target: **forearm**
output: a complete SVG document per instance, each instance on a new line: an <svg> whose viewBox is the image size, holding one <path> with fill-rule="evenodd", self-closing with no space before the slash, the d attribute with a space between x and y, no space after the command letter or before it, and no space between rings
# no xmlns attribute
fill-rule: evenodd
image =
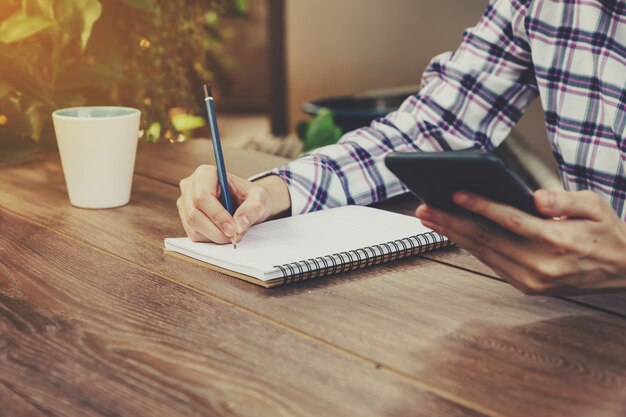
<svg viewBox="0 0 626 417"><path fill-rule="evenodd" d="M490 266L498 275L524 292L535 294L554 294L567 295L626 290L626 224L619 218L607 201L590 191L570 192L559 190L538 190L534 196L536 208L545 218L536 217L507 205L490 201L477 195L458 193L454 195L454 203L476 215L468 215L461 211L455 213L438 210L431 207L421 206L416 213L424 225L446 236Z"/></svg>
<svg viewBox="0 0 626 417"><path fill-rule="evenodd" d="M393 150L402 151L412 150L405 145L397 145L401 140L396 137L388 138L393 145L389 147L382 147L380 141L364 129L345 135L341 143L321 148L274 171L274 173L282 177L288 186L291 196L293 214L300 214L313 211L347 205L366 205L389 198L406 191L402 184L384 165L384 156ZM344 139L358 137L347 142Z"/></svg>
<svg viewBox="0 0 626 417"><path fill-rule="evenodd" d="M425 74L426 84L420 93L407 99L398 110L375 122L369 127L346 133L338 144L324 147L271 172L284 180L290 192L292 213L297 214L349 204L365 205L387 199L407 190L385 167L384 157L392 151L418 151L431 152L470 149L492 150L508 135L510 128L521 116L523 110L538 94L531 80L532 69L529 51L523 47L525 40L517 38L519 30L512 30L513 21L520 22L522 5L514 9L509 0L493 0L492 5L496 13L487 12L476 27L467 33L460 47L455 53L439 57L432 62Z"/></svg>

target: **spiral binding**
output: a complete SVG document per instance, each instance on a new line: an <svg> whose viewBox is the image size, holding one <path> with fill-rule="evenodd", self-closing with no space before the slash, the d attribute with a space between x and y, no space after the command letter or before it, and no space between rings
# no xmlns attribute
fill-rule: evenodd
<svg viewBox="0 0 626 417"><path fill-rule="evenodd" d="M274 266L280 270L283 277L283 284L317 278L350 271L401 259L410 256L453 245L448 239L434 231L407 238L345 252L305 260L282 265Z"/></svg>

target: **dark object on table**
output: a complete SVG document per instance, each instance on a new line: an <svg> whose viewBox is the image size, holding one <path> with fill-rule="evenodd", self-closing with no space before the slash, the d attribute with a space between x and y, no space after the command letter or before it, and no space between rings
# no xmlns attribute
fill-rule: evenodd
<svg viewBox="0 0 626 417"><path fill-rule="evenodd" d="M418 91L418 87L411 87L398 89L379 90L351 96L342 96L322 98L307 102L302 105L302 111L307 114L313 116L317 115L320 110L325 108L331 110L334 117L335 124L339 126L344 133L353 130L370 125L373 120L384 116L398 108L406 98Z"/></svg>
<svg viewBox="0 0 626 417"><path fill-rule="evenodd" d="M495 155L476 151L458 151L454 152L437 152L433 153L413 152L400 153L392 152L385 157L385 164L411 191L423 201L431 206L450 211L462 210L453 202L452 197L455 192L464 191L480 195L494 201L512 206L535 216L543 217L535 207L533 195L528 186L516 175Z"/></svg>

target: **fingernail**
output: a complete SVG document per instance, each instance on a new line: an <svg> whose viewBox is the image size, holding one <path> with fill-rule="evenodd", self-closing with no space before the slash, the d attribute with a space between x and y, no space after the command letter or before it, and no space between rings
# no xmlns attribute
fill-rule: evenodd
<svg viewBox="0 0 626 417"><path fill-rule="evenodd" d="M438 227L439 227L437 224L429 222L430 221L422 220L422 225L430 229L437 231Z"/></svg>
<svg viewBox="0 0 626 417"><path fill-rule="evenodd" d="M432 211L427 208L423 208L419 214L420 221L421 220L432 221L433 219Z"/></svg>
<svg viewBox="0 0 626 417"><path fill-rule="evenodd" d="M222 230L225 235L229 237L233 237L235 234L235 228L233 224L229 223L224 223L222 226Z"/></svg>
<svg viewBox="0 0 626 417"><path fill-rule="evenodd" d="M457 192L454 197L454 201L458 204L462 206L469 206L473 203L474 199L473 198L470 194L463 192Z"/></svg>
<svg viewBox="0 0 626 417"><path fill-rule="evenodd" d="M542 205L546 208L553 208L555 204L555 198L553 193L549 191L544 190L540 192L540 198Z"/></svg>
<svg viewBox="0 0 626 417"><path fill-rule="evenodd" d="M243 233L246 229L250 223L248 219L245 215L241 215L243 216L239 216L236 220L238 233Z"/></svg>

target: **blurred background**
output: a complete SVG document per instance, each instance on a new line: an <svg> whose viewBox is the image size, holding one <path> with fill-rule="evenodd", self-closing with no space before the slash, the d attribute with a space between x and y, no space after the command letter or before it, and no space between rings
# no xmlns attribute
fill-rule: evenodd
<svg viewBox="0 0 626 417"><path fill-rule="evenodd" d="M295 158L300 152L335 141L350 126L350 120L342 120L342 110L365 119L394 109L404 96L417 91L422 71L433 56L458 47L464 29L477 23L488 2L483 0L221 0L0 0L0 145L30 140L40 144L53 140L48 115L53 108L87 104L120 104L142 108L145 139L177 142L194 136L208 137L202 110L201 83L209 81L214 83L222 133L227 145L250 148ZM532 154L553 165L541 109L536 101L516 129Z"/></svg>

